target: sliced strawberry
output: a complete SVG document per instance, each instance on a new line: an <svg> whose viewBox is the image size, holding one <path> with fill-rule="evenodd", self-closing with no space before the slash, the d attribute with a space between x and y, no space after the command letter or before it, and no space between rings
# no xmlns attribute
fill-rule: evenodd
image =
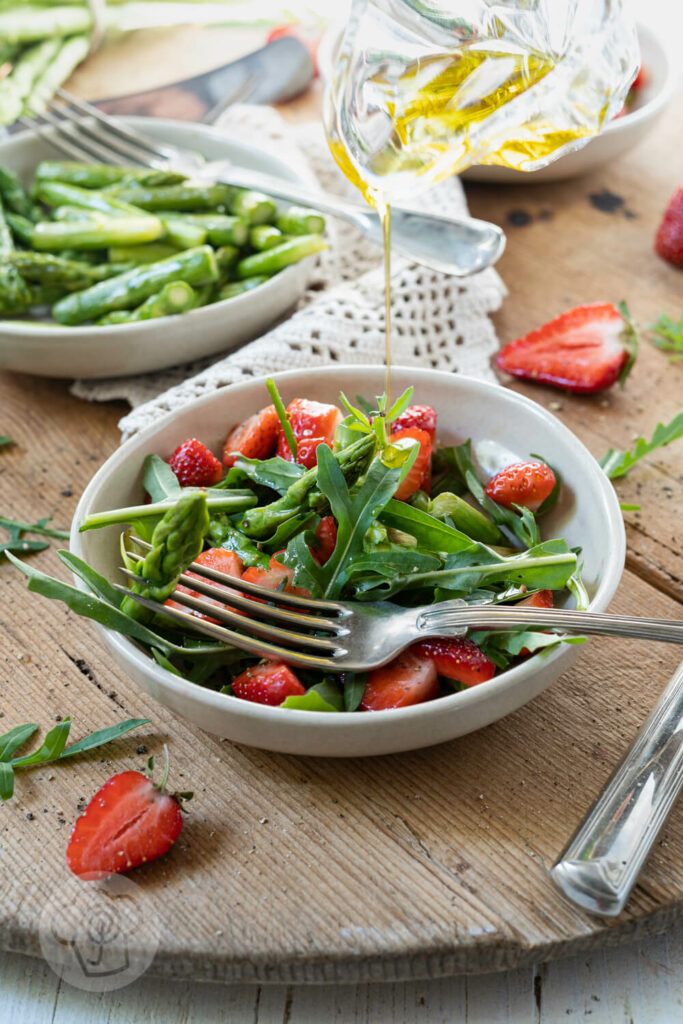
<svg viewBox="0 0 683 1024"><path fill-rule="evenodd" d="M181 486L196 487L209 487L218 483L223 475L223 468L220 462L204 444L195 438L190 438L181 443L173 453L169 460L169 464L176 476Z"/></svg>
<svg viewBox="0 0 683 1024"><path fill-rule="evenodd" d="M515 504L528 508L534 513L551 494L556 484L556 478L552 469L544 463L532 462L522 462L511 464L491 478L485 489L487 496L499 504L509 508Z"/></svg>
<svg viewBox="0 0 683 1024"><path fill-rule="evenodd" d="M489 680L495 673L495 665L470 638L455 637L457 638L439 638L421 642L412 648L422 656L431 659L438 675L458 682L469 687Z"/></svg>
<svg viewBox="0 0 683 1024"><path fill-rule="evenodd" d="M319 547L315 549L311 549L311 553L319 565L324 565L329 559L334 552L337 541L337 523L333 516L327 516L322 518L316 530L315 534L319 542Z"/></svg>
<svg viewBox="0 0 683 1024"><path fill-rule="evenodd" d="M340 410L336 406L305 399L298 398L289 403L286 411L292 430L297 442L297 462L310 468L316 464L316 450L318 445L323 442L332 447L336 429L342 417ZM292 462L291 451L283 431L280 429L277 447L277 455Z"/></svg>
<svg viewBox="0 0 683 1024"><path fill-rule="evenodd" d="M666 209L657 233L655 243L655 251L662 258L676 266L683 266L683 185L677 189Z"/></svg>
<svg viewBox="0 0 683 1024"><path fill-rule="evenodd" d="M619 379L622 384L635 359L637 340L633 327L612 303L597 303L579 307L562 314L536 330L506 345L497 356L497 367L514 376L550 385L578 393L591 393L610 387Z"/></svg>
<svg viewBox="0 0 683 1024"><path fill-rule="evenodd" d="M265 705L278 706L289 696L305 694L306 690L291 669L285 664L281 662L269 661L250 667L233 679L231 685L234 695L241 699Z"/></svg>
<svg viewBox="0 0 683 1024"><path fill-rule="evenodd" d="M275 451L280 424L276 408L272 405L261 410L241 424L235 427L228 435L224 444L222 456L224 465L228 467L232 466L236 460L237 455L241 454L249 458L266 459L273 455Z"/></svg>
<svg viewBox="0 0 683 1024"><path fill-rule="evenodd" d="M394 432L407 429L414 428L427 431L433 444L436 435L437 419L437 413L433 407L426 405L410 405L394 421L391 428Z"/></svg>
<svg viewBox="0 0 683 1024"><path fill-rule="evenodd" d="M201 553L195 561L199 564L214 569L228 575L239 579L243 571L243 563L237 554L230 550L221 548L212 548ZM165 602L166 606L180 610L212 623L217 623L218 621L197 610L191 609L170 598ZM210 604L220 607L222 602L201 594L180 583L177 588L178 591L203 600ZM233 589L221 583L211 581L213 586L230 593L237 593ZM192 571L188 571L187 576L207 582L207 581Z"/></svg>
<svg viewBox="0 0 683 1024"><path fill-rule="evenodd" d="M271 590L281 590L285 592L310 597L311 595L307 588L293 586L294 570L284 565L273 555L270 560L268 569L257 567L250 567L243 572L241 578L246 581Z"/></svg>
<svg viewBox="0 0 683 1024"><path fill-rule="evenodd" d="M416 428L409 428L392 433L389 439L391 443L401 440L409 440L418 441L420 448L417 457L407 475L401 483L394 496L397 500L406 500L419 489L430 469L431 464L432 444L430 436L426 431Z"/></svg>
<svg viewBox="0 0 683 1024"><path fill-rule="evenodd" d="M325 444L332 449L332 442L323 437L302 438L297 443L297 463L308 469L313 468L317 463L317 449L320 444ZM276 454L287 461L293 461L293 456L290 448L286 440L284 433L281 433L278 439L278 445Z"/></svg>
<svg viewBox="0 0 683 1024"><path fill-rule="evenodd" d="M99 789L73 827L66 854L67 864L71 871L84 880L96 880L131 869L162 856L178 838L183 826L178 796L167 794L163 787L157 787L147 775L137 771L124 771L113 776Z"/></svg>
<svg viewBox="0 0 683 1024"><path fill-rule="evenodd" d="M547 590L540 590L515 604L541 608L550 608L554 606L553 591ZM527 657L531 652L524 646L520 651L520 657Z"/></svg>
<svg viewBox="0 0 683 1024"><path fill-rule="evenodd" d="M408 706L424 702L437 696L439 691L437 671L432 659L413 649L405 652L388 664L369 673L360 706L361 711L375 711Z"/></svg>

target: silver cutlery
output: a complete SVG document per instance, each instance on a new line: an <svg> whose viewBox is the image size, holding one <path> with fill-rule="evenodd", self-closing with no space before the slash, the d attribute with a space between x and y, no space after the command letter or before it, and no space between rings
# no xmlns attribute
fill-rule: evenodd
<svg viewBox="0 0 683 1024"><path fill-rule="evenodd" d="M253 171L235 167L227 161L206 161L198 154L157 142L137 130L60 88L56 93L62 102L51 101L40 115L19 119L22 125L44 138L71 159L146 166L162 170L172 169L198 180L220 182L267 192L274 197L353 222L367 238L378 245L382 245L382 227L377 213L364 204L353 202L311 187L305 187ZM497 261L505 248L505 235L498 226L470 217L454 220L393 206L392 211L392 250L432 269L461 277L479 272Z"/></svg>

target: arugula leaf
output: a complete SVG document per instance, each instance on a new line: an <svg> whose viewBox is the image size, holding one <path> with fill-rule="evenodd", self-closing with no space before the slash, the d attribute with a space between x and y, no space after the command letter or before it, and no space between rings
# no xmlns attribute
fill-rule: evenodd
<svg viewBox="0 0 683 1024"><path fill-rule="evenodd" d="M0 800L4 801L8 800L12 797L14 790L14 773L11 764L6 762L0 761Z"/></svg>
<svg viewBox="0 0 683 1024"><path fill-rule="evenodd" d="M58 759L63 760L69 757L89 751L110 742L140 726L150 723L151 719L129 719L121 721L110 727L98 730L72 744L61 752Z"/></svg>
<svg viewBox="0 0 683 1024"><path fill-rule="evenodd" d="M656 322L648 326L650 333L649 340L662 351L674 353L670 358L671 363L683 359L683 314L677 324L667 314L661 314Z"/></svg>
<svg viewBox="0 0 683 1024"><path fill-rule="evenodd" d="M318 522L320 517L314 512L301 512L285 522L279 524L273 536L266 541L262 543L263 550L271 554L280 551L293 536L304 531Z"/></svg>
<svg viewBox="0 0 683 1024"><path fill-rule="evenodd" d="M344 682L344 710L347 712L353 712L357 710L361 702L365 689L368 677L368 673L355 673L351 677L347 677Z"/></svg>
<svg viewBox="0 0 683 1024"><path fill-rule="evenodd" d="M455 452L455 447L440 447L432 453L432 481L431 494L433 499L445 491L462 496L467 490L464 479L461 474Z"/></svg>
<svg viewBox="0 0 683 1024"><path fill-rule="evenodd" d="M658 423L649 442L643 437L638 438L633 450L620 451L612 448L598 461L609 479L613 479L625 476L636 462L656 450L683 436L683 410L667 424Z"/></svg>
<svg viewBox="0 0 683 1024"><path fill-rule="evenodd" d="M143 480L143 486L150 496L152 503L172 499L180 498L182 491L179 481L168 463L155 454L148 454L144 461Z"/></svg>
<svg viewBox="0 0 683 1024"><path fill-rule="evenodd" d="M428 551L445 552L458 552L464 550L476 550L478 544L465 534L432 515L406 503L391 498L387 503L379 516L380 522L385 526L400 530L415 537L421 547Z"/></svg>
<svg viewBox="0 0 683 1024"><path fill-rule="evenodd" d="M307 690L306 694L288 696L280 706L292 709L335 713L343 710L344 704L344 699L338 685L327 677Z"/></svg>
<svg viewBox="0 0 683 1024"><path fill-rule="evenodd" d="M10 530L17 530L23 533L31 533L58 539L69 540L69 532L67 531L48 528L46 524L50 521L49 517L44 518L34 523L29 523L13 519L8 517L0 516L0 526Z"/></svg>
<svg viewBox="0 0 683 1024"><path fill-rule="evenodd" d="M232 550L239 556L245 567L253 566L267 568L270 559L256 544L233 525L228 515L224 513L218 513L210 517L208 536L213 547L222 547Z"/></svg>
<svg viewBox="0 0 683 1024"><path fill-rule="evenodd" d="M11 445L13 442L12 438L8 435L0 435L0 448L2 448Z"/></svg>
<svg viewBox="0 0 683 1024"><path fill-rule="evenodd" d="M429 572L440 568L443 564L442 560L431 555L422 553L412 548L404 548L388 551L379 551L372 553L365 553L351 560L348 567L348 579L354 581L360 578L370 578L377 576L391 579L398 574L409 576L414 573L423 572Z"/></svg>
<svg viewBox="0 0 683 1024"><path fill-rule="evenodd" d="M26 724L17 726L0 737L0 761L5 761L9 759L16 749L23 745L35 732L39 727L37 723L28 723Z"/></svg>
<svg viewBox="0 0 683 1024"><path fill-rule="evenodd" d="M12 759L11 763L14 768L52 761L58 759L64 750L70 729L70 719L67 717L48 732L40 748L32 754Z"/></svg>
<svg viewBox="0 0 683 1024"><path fill-rule="evenodd" d="M264 460L252 459L239 454L234 464L227 474L225 480L226 487L231 487L236 484L250 481L275 491L281 495L285 494L289 487L303 476L306 471L304 467L296 463L288 461L277 456Z"/></svg>

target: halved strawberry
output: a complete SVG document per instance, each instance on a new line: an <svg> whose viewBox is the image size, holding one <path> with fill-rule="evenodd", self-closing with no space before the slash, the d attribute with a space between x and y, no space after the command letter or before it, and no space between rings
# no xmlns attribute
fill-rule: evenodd
<svg viewBox="0 0 683 1024"><path fill-rule="evenodd" d="M655 251L662 258L676 266L683 266L683 185L677 189L666 209L657 233L655 243Z"/></svg>
<svg viewBox="0 0 683 1024"><path fill-rule="evenodd" d="M491 478L485 489L487 496L499 504L509 508L516 504L527 508L535 512L551 494L556 484L556 478L552 469L546 463L530 462L513 463Z"/></svg>
<svg viewBox="0 0 683 1024"><path fill-rule="evenodd" d="M581 306L564 313L523 337L506 345L497 356L497 366L511 375L578 393L590 393L606 389L619 380L622 385L635 360L637 349L637 336L632 325L612 303L597 303L592 305Z"/></svg>
<svg viewBox="0 0 683 1024"><path fill-rule="evenodd" d="M157 787L149 776L137 771L124 771L113 776L98 790L74 825L66 852L67 864L71 871L85 881L99 879L131 869L162 856L179 837L183 824L179 800L189 798L190 794L168 794L164 788L166 779Z"/></svg>
<svg viewBox="0 0 683 1024"><path fill-rule="evenodd" d="M306 399L296 398L288 406L286 412L297 442L297 462L310 468L316 464L315 452L319 444L325 442L332 448L335 431L342 417L341 411L335 406ZM283 431L280 429L277 446L277 455L292 462L292 454Z"/></svg>
<svg viewBox="0 0 683 1024"><path fill-rule="evenodd" d="M431 659L439 676L454 680L468 687L487 681L495 675L495 665L471 639L464 637L438 638L421 642L411 649L423 656Z"/></svg>
<svg viewBox="0 0 683 1024"><path fill-rule="evenodd" d="M407 475L401 483L394 496L397 500L406 500L421 487L423 480L429 487L432 446L430 435L426 431L416 428L410 428L394 432L389 436L390 444L402 439L417 441L420 447L417 457Z"/></svg>
<svg viewBox="0 0 683 1024"><path fill-rule="evenodd" d="M306 690L291 669L282 662L267 661L258 665L250 667L233 679L231 685L234 695L241 699L265 705L278 706L290 695L304 695Z"/></svg>
<svg viewBox="0 0 683 1024"><path fill-rule="evenodd" d="M319 542L319 547L315 549L311 548L311 553L319 565L324 565L329 559L334 552L337 541L337 523L333 516L327 516L322 518L316 530L315 534Z"/></svg>
<svg viewBox="0 0 683 1024"><path fill-rule="evenodd" d="M369 673L359 710L375 711L414 705L431 699L437 696L439 691L437 671L431 658L424 655L414 648L405 652L388 664Z"/></svg>
<svg viewBox="0 0 683 1024"><path fill-rule="evenodd" d="M272 405L262 409L244 422L234 428L228 435L223 447L223 462L225 466L230 467L234 464L237 454L241 454L249 458L266 459L273 455L275 451L280 424L276 408Z"/></svg>
<svg viewBox="0 0 683 1024"><path fill-rule="evenodd" d="M550 608L554 606L553 591L547 590L540 590L515 604L540 608ZM529 656L530 652L528 648L524 647L520 651L520 657Z"/></svg>
<svg viewBox="0 0 683 1024"><path fill-rule="evenodd" d="M195 560L199 564L211 568L239 579L243 571L243 563L237 554L230 550L221 548L211 548L201 553ZM212 623L217 623L218 621L197 610L191 609L170 598L165 602L166 606L180 610ZM180 583L176 590L196 598L200 598L210 604L220 607L222 602L201 594ZM212 585L229 593L236 593L231 588L221 583L211 581ZM204 582L208 582L193 571L188 571L186 575Z"/></svg>
<svg viewBox="0 0 683 1024"><path fill-rule="evenodd" d="M195 438L189 438L180 444L173 453L169 460L169 464L176 476L181 486L196 487L209 487L218 483L223 475L223 468L220 462L204 444Z"/></svg>
<svg viewBox="0 0 683 1024"><path fill-rule="evenodd" d="M270 557L269 568L249 567L243 572L241 578L246 581L271 590L282 590L287 593L299 594L301 596L311 596L307 588L293 586L294 570L286 566L277 560L276 555Z"/></svg>
<svg viewBox="0 0 683 1024"><path fill-rule="evenodd" d="M426 405L410 405L394 420L390 428L394 432L407 429L414 428L427 431L433 444L436 435L437 419L437 415L436 411L433 407Z"/></svg>

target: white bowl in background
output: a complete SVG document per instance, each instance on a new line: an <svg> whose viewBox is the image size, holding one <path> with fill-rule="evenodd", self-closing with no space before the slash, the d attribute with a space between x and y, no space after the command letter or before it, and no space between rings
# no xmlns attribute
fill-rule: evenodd
<svg viewBox="0 0 683 1024"><path fill-rule="evenodd" d="M100 327L87 326L67 327L39 320L0 320L0 369L56 378L98 378L146 373L236 348L285 315L299 299L305 287L308 260L284 269L256 290L182 314L129 324ZM212 127L184 122L128 116L126 121L157 141L202 153L207 159L227 159L241 167L260 171L300 184L313 184L295 173L284 161L249 144L232 139ZM0 164L12 168L27 182L39 160L59 158L60 154L47 142L27 131L0 142Z"/></svg>
<svg viewBox="0 0 683 1024"><path fill-rule="evenodd" d="M644 139L650 132L672 98L676 84L678 70L663 34L657 35L652 28L639 23L637 29L643 64L647 73L647 82L642 88L632 111L608 123L598 135L590 139L586 144L536 171L525 172L503 167L476 165L463 172L461 177L467 180L507 184L529 184L567 179L593 171L604 163L617 159ZM318 55L318 63L323 81L329 82L333 75L344 26L337 24L329 29L322 39Z"/></svg>
<svg viewBox="0 0 683 1024"><path fill-rule="evenodd" d="M583 645L559 645L534 656L485 683L414 707L368 713L322 713L267 707L198 686L163 669L134 642L110 630L98 627L117 663L145 690L168 708L210 732L241 743L292 754L341 757L386 754L432 745L480 729L517 709L539 694L573 663ZM524 457L536 452L546 456L563 476L562 498L543 521L543 536L564 536L571 547L580 546L591 610L604 611L617 589L624 566L625 538L622 516L614 489L587 449L561 422L536 403L499 386L435 370L395 368L393 374L395 392L414 384L416 401L434 405L439 415L439 442L492 439ZM161 418L156 424L130 439L105 462L87 487L75 512L70 549L110 580L118 578L120 526L78 534L78 524L90 513L142 502L142 465L149 452L167 458L182 439L195 435L218 452L229 429L269 401L262 378L220 389ZM335 403L341 390L371 396L384 390L383 366L340 366L320 369L290 371L274 375L285 403L298 396Z"/></svg>

